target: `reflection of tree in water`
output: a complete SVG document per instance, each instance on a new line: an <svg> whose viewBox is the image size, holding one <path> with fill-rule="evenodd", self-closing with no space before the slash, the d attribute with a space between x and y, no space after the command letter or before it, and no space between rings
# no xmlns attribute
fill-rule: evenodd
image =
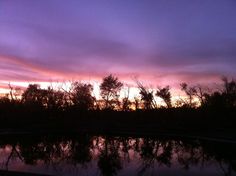
<svg viewBox="0 0 236 176"><path fill-rule="evenodd" d="M71 161L74 165L79 164L83 165L83 166L87 163L91 161L92 157L91 149L92 143L92 138L89 136L85 135L83 136L79 136L75 139L77 140L72 140L69 146L70 146L69 153L70 151L70 159Z"/></svg>
<svg viewBox="0 0 236 176"><path fill-rule="evenodd" d="M205 150L206 154L207 155L212 158L218 162L218 165L222 172L225 176L230 176L232 172L232 171L236 171L236 154L235 145L229 144L227 146L223 143L218 143L214 145L209 145L205 142L203 142L202 145Z"/></svg>
<svg viewBox="0 0 236 176"><path fill-rule="evenodd" d="M97 165L100 171L101 175L116 175L122 169L124 161L129 162L133 160L133 155L130 156L130 151L136 155L141 159L141 165L139 170L139 174L142 175L149 170L157 166L165 167L178 166L186 170L194 166L199 167L207 167L214 162L220 170L221 175L229 176L236 171L236 155L235 144L216 143L196 140L194 141L172 140L163 139L143 138L111 137L93 137L86 135L77 135L79 136L67 137L39 137L27 138L19 140L17 139L5 141L0 141L0 147L10 150L4 160L3 164L5 169L8 169L8 166L13 159L18 159L26 164L35 165L42 163L48 166L56 166L62 167L66 164L77 166L85 166L93 160L93 159L98 158Z"/></svg>
<svg viewBox="0 0 236 176"><path fill-rule="evenodd" d="M102 175L107 176L116 175L118 170L122 169L121 158L119 154L119 149L120 145L119 141L113 139L105 136L103 145L100 149L100 153L98 162L98 166L100 170Z"/></svg>
<svg viewBox="0 0 236 176"><path fill-rule="evenodd" d="M177 156L177 160L180 165L181 165L183 169L188 170L191 166L196 165L198 165L201 161L201 164L202 168L205 164L205 161L208 161L210 158L205 155L203 150L199 142L196 141L187 143L180 141L179 141L175 143L175 152Z"/></svg>
<svg viewBox="0 0 236 176"><path fill-rule="evenodd" d="M84 165L89 162L90 162L92 157L91 154L90 150L91 142L91 138L85 135L81 135L81 136L75 138L69 139L54 139L52 140L48 139L41 141L43 142L27 141L23 142L25 143L20 144L20 148L21 154L24 159L25 164L35 164L39 161L43 161L43 163L48 165L51 164L56 165L54 164L59 164L65 162L75 165L78 164Z"/></svg>
<svg viewBox="0 0 236 176"><path fill-rule="evenodd" d="M37 164L38 161L41 161L47 165L57 163L67 157L63 155L65 155L63 143L60 143L60 141L54 140L43 139L41 142L37 140L36 141L32 140L26 140L23 142L19 144L19 149L20 147L21 154L24 159L24 161L26 164L30 164L32 165Z"/></svg>
<svg viewBox="0 0 236 176"><path fill-rule="evenodd" d="M18 158L26 164L31 165L36 165L42 162L46 166L51 166L57 171L57 166L62 165L66 163L74 165L79 164L83 166L87 163L91 161L92 156L90 151L91 141L91 137L84 135L80 135L79 137L66 139L66 138L59 137L53 138L49 137L37 138L38 137L32 138L28 138L18 141L16 145L15 142L11 143L11 140L9 143L11 147L8 147L10 150L9 154L4 162L5 168L7 169L9 164L14 158ZM3 145L0 147L4 147Z"/></svg>
<svg viewBox="0 0 236 176"><path fill-rule="evenodd" d="M236 171L235 167L236 165L236 157L235 144L228 144L217 142L218 143L202 141L201 142L197 141L191 141L185 142L187 141L181 142L181 141L175 143L175 152L173 153L177 154L177 158L178 162L183 168L187 170L193 166L196 166L201 165L201 168L206 167L212 163L212 161L215 161L220 169L221 169L221 175L227 176L231 176L232 171Z"/></svg>
<svg viewBox="0 0 236 176"><path fill-rule="evenodd" d="M7 158L5 162L3 162L3 165L4 169L8 170L9 165L11 160L13 160L19 158L22 162L23 160L23 159L20 154L20 152L16 144L15 143L9 148L11 148L9 155L8 154ZM10 147L9 146L0 146L4 148L6 147Z"/></svg>
<svg viewBox="0 0 236 176"><path fill-rule="evenodd" d="M140 170L139 173L141 175L148 169L151 167L154 167L155 164L164 165L168 167L172 166L171 165L172 153L172 142L170 141L163 141L148 139L143 139L143 144L141 147L140 156L142 160L142 165Z"/></svg>
<svg viewBox="0 0 236 176"><path fill-rule="evenodd" d="M140 170L139 174L143 174L149 167L153 167L154 165L154 161L155 161L158 149L157 144L155 141L147 139L144 139L143 142L143 144L141 148L140 155L143 162L143 164L141 165L143 165L141 170Z"/></svg>

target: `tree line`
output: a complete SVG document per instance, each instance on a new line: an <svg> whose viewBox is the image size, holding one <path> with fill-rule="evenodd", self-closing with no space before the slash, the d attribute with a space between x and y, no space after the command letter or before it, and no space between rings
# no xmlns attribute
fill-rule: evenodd
<svg viewBox="0 0 236 176"><path fill-rule="evenodd" d="M18 106L27 108L31 110L38 109L44 109L57 111L60 110L74 109L86 111L91 110L117 110L121 111L142 110L151 110L159 108L236 108L236 82L234 79L230 80L224 76L222 79L222 85L219 89L215 90L199 85L189 85L186 83L181 83L180 86L181 90L185 93L185 98L180 98L174 102L172 100L172 95L170 90L170 86L160 87L156 89L150 89L137 80L136 83L140 95L132 100L129 97L129 88L126 97L121 97L120 93L124 85L115 75L109 75L104 77L99 87L101 99L97 99L93 94L93 86L88 83L83 83L76 81L72 83L68 89L54 89L51 85L47 89L43 89L37 84L29 84L27 88L24 90L12 87L9 83L9 93L4 96L0 97L0 109L6 109ZM165 104L160 106L156 101L156 97L161 98Z"/></svg>

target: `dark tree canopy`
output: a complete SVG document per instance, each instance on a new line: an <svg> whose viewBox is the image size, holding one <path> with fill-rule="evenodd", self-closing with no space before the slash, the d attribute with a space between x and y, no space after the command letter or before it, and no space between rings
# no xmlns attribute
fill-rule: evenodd
<svg viewBox="0 0 236 176"><path fill-rule="evenodd" d="M52 89L54 88L48 87L47 92L47 101L46 105L48 109L54 110L63 109L66 107L67 102L67 98L65 93L61 91L57 90Z"/></svg>
<svg viewBox="0 0 236 176"><path fill-rule="evenodd" d="M229 107L235 107L236 105L236 81L232 79L230 82L228 79L229 78L223 77L222 80L224 85L224 89L222 94L225 98L226 102L226 106Z"/></svg>
<svg viewBox="0 0 236 176"><path fill-rule="evenodd" d="M225 77L222 78L223 83L223 87L222 91L216 91L212 94L207 94L204 106L206 107L217 108L235 108L236 106L236 84L235 80L232 79L231 81L227 80L229 79Z"/></svg>
<svg viewBox="0 0 236 176"><path fill-rule="evenodd" d="M30 106L35 106L42 107L46 104L48 96L47 98L47 91L43 89L40 88L40 85L36 84L30 84L27 89L26 89L22 95L22 102L27 105Z"/></svg>
<svg viewBox="0 0 236 176"><path fill-rule="evenodd" d="M93 109L94 105L95 99L92 95L93 88L91 84L85 84L77 82L74 82L72 85L72 101L74 106L80 109L84 110L88 110Z"/></svg>

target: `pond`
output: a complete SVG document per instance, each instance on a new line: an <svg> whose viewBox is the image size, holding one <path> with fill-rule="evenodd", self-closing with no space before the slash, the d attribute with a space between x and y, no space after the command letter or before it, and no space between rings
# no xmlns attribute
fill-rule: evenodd
<svg viewBox="0 0 236 176"><path fill-rule="evenodd" d="M236 144L231 142L220 142L205 140L189 139L185 139L170 137L136 137L95 135L81 134L67 136L57 135L38 136L32 135L22 135L0 136L0 169L4 170L63 176L86 175L118 175L122 176L129 175L162 175L169 176L167 175L196 176L200 175L211 176L232 176L236 175Z"/></svg>

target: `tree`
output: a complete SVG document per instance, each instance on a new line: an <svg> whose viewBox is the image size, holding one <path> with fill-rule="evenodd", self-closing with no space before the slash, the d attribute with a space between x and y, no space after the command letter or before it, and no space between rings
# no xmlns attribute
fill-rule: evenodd
<svg viewBox="0 0 236 176"><path fill-rule="evenodd" d="M222 95L223 96L224 96L226 102L225 103L227 107L235 107L236 105L236 81L232 79L230 82L227 77L223 77L222 79L224 87L224 89Z"/></svg>
<svg viewBox="0 0 236 176"><path fill-rule="evenodd" d="M226 102L224 96L223 97L222 93L215 91L217 92L215 92L210 95L210 94L206 96L204 107L222 109L220 108L225 108L226 106Z"/></svg>
<svg viewBox="0 0 236 176"><path fill-rule="evenodd" d="M9 93L8 93L1 95L0 93L0 108L1 110L5 110L9 111L16 110L18 106L19 109L21 105L21 101L20 97L22 93L22 91L19 87L15 87L11 86L10 82L8 85L9 87Z"/></svg>
<svg viewBox="0 0 236 176"><path fill-rule="evenodd" d="M195 88L195 95L199 100L201 104L201 106L204 106L206 102L206 97L208 97L210 92L210 89L206 87L200 85L196 85Z"/></svg>
<svg viewBox="0 0 236 176"><path fill-rule="evenodd" d="M12 106L12 102L9 98L8 95L3 96L1 97L0 95L0 108L1 112L3 110L9 110Z"/></svg>
<svg viewBox="0 0 236 176"><path fill-rule="evenodd" d="M118 97L119 99L119 93L121 89L123 86L123 84L119 81L117 77L114 77L114 76L110 74L109 76L103 78L103 80L100 86L101 95L103 99L105 102L105 109L114 109L114 108L119 102Z"/></svg>
<svg viewBox="0 0 236 176"><path fill-rule="evenodd" d="M94 108L94 105L95 99L92 95L93 88L91 84L86 84L75 82L72 85L72 101L74 106L82 110L89 110Z"/></svg>
<svg viewBox="0 0 236 176"><path fill-rule="evenodd" d="M66 98L66 94L63 92L58 90L54 90L52 87L48 87L47 91L46 89L47 98L46 105L47 109L53 110L57 110L65 108L66 103L67 99Z"/></svg>
<svg viewBox="0 0 236 176"><path fill-rule="evenodd" d="M147 89L147 88L143 86L140 82L137 81L137 84L140 91L139 93L141 96L141 100L143 101L144 105L144 109L148 109L149 110L157 107L156 106L154 99L153 93L154 92Z"/></svg>
<svg viewBox="0 0 236 176"><path fill-rule="evenodd" d="M23 91L22 97L22 101L25 105L30 106L42 107L46 105L47 103L47 91L40 88L41 87L37 84L30 84L24 92Z"/></svg>
<svg viewBox="0 0 236 176"><path fill-rule="evenodd" d="M223 87L222 91L215 91L215 92L211 94L207 94L205 100L205 106L207 106L213 108L231 108L236 107L236 83L233 79L230 81L225 77L222 78L223 83Z"/></svg>
<svg viewBox="0 0 236 176"><path fill-rule="evenodd" d="M156 91L156 96L157 96L163 99L169 109L170 108L172 107L171 102L171 97L170 88L171 87L167 86L163 88L158 88L157 93Z"/></svg>
<svg viewBox="0 0 236 176"><path fill-rule="evenodd" d="M140 105L140 99L138 97L134 97L134 102L135 110L138 110Z"/></svg>
<svg viewBox="0 0 236 176"><path fill-rule="evenodd" d="M193 103L193 99L196 93L196 89L194 87L190 87L186 84L188 83L181 83L180 86L181 86L181 90L185 92L185 93L188 97L188 104L186 104L190 107L194 107L196 105Z"/></svg>
<svg viewBox="0 0 236 176"><path fill-rule="evenodd" d="M122 110L125 111L129 111L130 110L131 102L129 99L130 91L130 87L127 87L127 91L124 98L122 100Z"/></svg>
<svg viewBox="0 0 236 176"><path fill-rule="evenodd" d="M11 101L12 102L16 102L14 103L19 102L19 99L21 98L19 98L22 93L22 90L18 87L13 87L9 82L8 86L9 88L9 92L8 96Z"/></svg>
<svg viewBox="0 0 236 176"><path fill-rule="evenodd" d="M122 110L125 111L129 111L130 110L131 102L127 97L126 97L122 99Z"/></svg>

